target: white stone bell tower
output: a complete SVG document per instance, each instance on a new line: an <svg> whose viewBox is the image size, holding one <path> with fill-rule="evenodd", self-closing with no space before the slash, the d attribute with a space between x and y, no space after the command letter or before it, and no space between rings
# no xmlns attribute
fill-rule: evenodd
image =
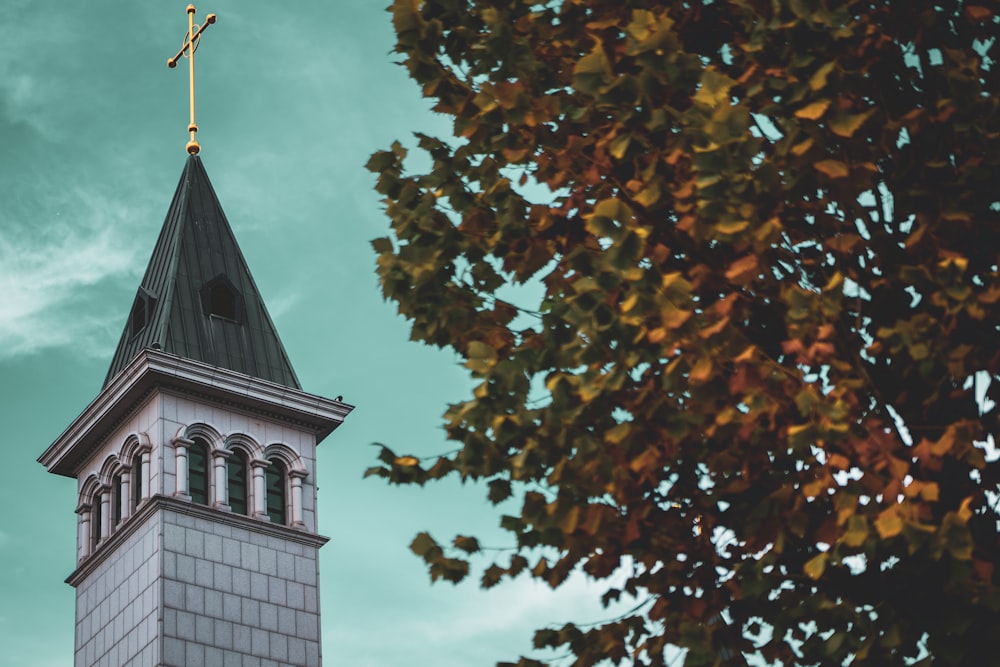
<svg viewBox="0 0 1000 667"><path fill-rule="evenodd" d="M51 472L78 480L78 566L67 580L77 590L76 667L151 667L321 665L318 550L328 539L316 533L316 447L354 408L349 405L303 392L198 156L190 155L186 165L100 394L38 460Z"/></svg>

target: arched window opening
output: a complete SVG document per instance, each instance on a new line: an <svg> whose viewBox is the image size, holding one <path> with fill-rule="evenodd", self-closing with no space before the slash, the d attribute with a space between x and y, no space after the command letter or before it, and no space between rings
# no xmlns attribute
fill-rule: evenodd
<svg viewBox="0 0 1000 667"><path fill-rule="evenodd" d="M101 540L102 520L102 505L99 492L95 494L92 500L91 513L91 540L93 548L97 547Z"/></svg>
<svg viewBox="0 0 1000 667"><path fill-rule="evenodd" d="M111 493L113 494L112 501L112 511L111 524L113 528L120 524L122 517L122 478L119 473L113 479L112 489Z"/></svg>
<svg viewBox="0 0 1000 667"><path fill-rule="evenodd" d="M209 475L210 471L207 442L201 438L194 438L193 442L188 451L188 469L189 474L188 481L188 492L193 502L205 505L209 504Z"/></svg>
<svg viewBox="0 0 1000 667"><path fill-rule="evenodd" d="M274 459L269 459L269 465L266 471L266 511L271 523L286 524L286 485L287 473L286 468L280 460Z"/></svg>
<svg viewBox="0 0 1000 667"><path fill-rule="evenodd" d="M228 503L232 511L239 514L247 515L249 506L248 481L247 471L248 467L248 459L243 452L237 450L227 459L228 499Z"/></svg>
<svg viewBox="0 0 1000 667"><path fill-rule="evenodd" d="M141 455L137 455L135 461L132 466L132 488L133 492L132 496L133 509L137 509L143 496Z"/></svg>

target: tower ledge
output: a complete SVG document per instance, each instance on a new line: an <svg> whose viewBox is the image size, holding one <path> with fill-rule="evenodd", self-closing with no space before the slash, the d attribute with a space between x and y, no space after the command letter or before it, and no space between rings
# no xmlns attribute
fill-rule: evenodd
<svg viewBox="0 0 1000 667"><path fill-rule="evenodd" d="M155 495L145 501L137 513L128 520L121 530L117 531L92 554L71 574L66 578L65 582L76 587L101 565L108 556L115 553L119 546L126 541L143 526L150 517L159 511L168 511L177 514L211 521L213 525L221 527L226 531L244 531L248 535L271 536L317 549L326 544L330 538L281 525L264 522L244 516L162 495Z"/></svg>

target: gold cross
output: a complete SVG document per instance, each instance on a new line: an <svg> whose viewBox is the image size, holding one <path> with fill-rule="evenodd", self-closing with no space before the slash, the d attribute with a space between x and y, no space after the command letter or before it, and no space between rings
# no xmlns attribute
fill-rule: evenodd
<svg viewBox="0 0 1000 667"><path fill-rule="evenodd" d="M189 4L186 9L188 16L188 30L181 48L175 56L167 61L168 68L174 68L182 56L189 58L190 82L190 122L188 128L190 139L185 148L189 154L194 155L199 152L200 146L196 139L196 135L198 128L195 122L195 83L194 54L200 42L201 35L207 27L216 22L216 14L208 14L203 25L199 26L194 23L194 15L196 10L193 4Z"/></svg>

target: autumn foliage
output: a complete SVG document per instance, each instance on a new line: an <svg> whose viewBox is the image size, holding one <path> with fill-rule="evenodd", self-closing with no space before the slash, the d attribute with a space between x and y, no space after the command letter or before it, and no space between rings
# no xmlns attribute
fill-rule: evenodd
<svg viewBox="0 0 1000 667"><path fill-rule="evenodd" d="M501 519L517 547L477 568L485 588L519 574L560 586L574 570L608 581L604 601L629 600L632 612L595 625L540 628L534 645L567 652L573 665L612 663L661 665L673 657L690 667L750 662L791 665L986 665L1000 655L996 437L1000 370L1000 71L996 4L983 1L732 0L672 2L648 0L396 0L391 8L401 61L437 111L454 119L453 137L417 136L427 173L409 173L401 144L370 158L393 230L374 242L383 293L412 324L413 339L458 351L477 384L469 400L449 407L444 420L458 452L426 461L385 448L372 474L416 485L450 475L483 482L493 503L511 499L520 510ZM480 542L469 536L444 544L421 532L412 545L437 579L461 580Z"/></svg>

